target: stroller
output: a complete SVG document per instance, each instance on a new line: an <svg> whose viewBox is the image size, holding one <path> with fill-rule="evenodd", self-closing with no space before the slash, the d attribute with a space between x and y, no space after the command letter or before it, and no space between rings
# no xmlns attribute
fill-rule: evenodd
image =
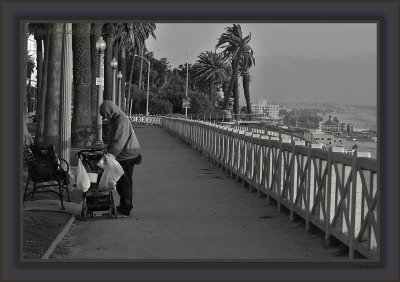
<svg viewBox="0 0 400 282"><path fill-rule="evenodd" d="M112 191L98 191L98 187L103 171L97 164L104 155L105 151L101 149L86 149L78 152L76 155L81 161L85 169L89 176L90 180L90 188L85 192L83 192L83 196L82 207L80 214L80 219L86 221L88 216L92 217L99 216L103 215L102 211L108 211L108 215L111 217L117 218L117 210L114 201Z"/></svg>

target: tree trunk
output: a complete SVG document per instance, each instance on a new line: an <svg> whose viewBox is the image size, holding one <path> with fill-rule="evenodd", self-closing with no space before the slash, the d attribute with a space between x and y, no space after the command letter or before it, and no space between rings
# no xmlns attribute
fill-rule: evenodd
<svg viewBox="0 0 400 282"><path fill-rule="evenodd" d="M27 124L28 116L28 110L27 89L26 85L27 77L27 62L28 62L27 58L28 32L28 26L26 22L23 27L23 36L22 34L23 40L23 60L22 81L19 82L24 86L21 88L23 92L22 94L23 100L23 147L27 147L33 143L32 136L31 136L28 130Z"/></svg>
<svg viewBox="0 0 400 282"><path fill-rule="evenodd" d="M134 71L135 55L133 51L132 61L132 65L131 66L129 82L128 89L127 98L128 96L127 107L126 111L129 115L130 114L129 110L132 97L131 92L131 90L133 82L133 75Z"/></svg>
<svg viewBox="0 0 400 282"><path fill-rule="evenodd" d="M43 67L43 53L42 42L42 38L37 38L36 41L36 53L37 59L36 57L37 75L37 79L36 86L37 90L36 91L35 104L34 109L35 107L36 111L37 114L38 98L41 92L42 71Z"/></svg>
<svg viewBox="0 0 400 282"><path fill-rule="evenodd" d="M234 112L237 116L237 121L239 118L240 111L239 98L238 79L238 78L237 76L234 82L233 88L234 106L233 110Z"/></svg>
<svg viewBox="0 0 400 282"><path fill-rule="evenodd" d="M115 85L113 84L114 97L114 101L113 101L118 107L118 81L117 76L118 70L120 66L118 64L117 67L114 73L114 70L113 69L112 79L115 80ZM113 59L115 58L118 63L119 60L119 50L118 52L119 46L119 40L117 40L113 45L113 56L112 54ZM114 88L115 86L115 90Z"/></svg>
<svg viewBox="0 0 400 282"><path fill-rule="evenodd" d="M243 73L243 77L242 78L244 94L246 100L247 112L249 115L251 121L252 117L251 115L252 113L251 109L250 94L249 86L250 82L250 75L247 71Z"/></svg>
<svg viewBox="0 0 400 282"><path fill-rule="evenodd" d="M224 97L223 110L226 110L228 106L230 97L231 97L234 84L236 80L237 80L239 67L240 55L242 51L242 47L240 47L240 49L238 52L239 55L238 55L236 59L233 60L232 67L232 74L229 85Z"/></svg>
<svg viewBox="0 0 400 282"><path fill-rule="evenodd" d="M90 146L93 138L92 133L91 110L91 75L90 34L91 24L73 24L73 35L72 39L73 53L73 78L74 90L72 127L71 132L73 145L84 146Z"/></svg>
<svg viewBox="0 0 400 282"><path fill-rule="evenodd" d="M118 63L119 59L119 41L118 39L115 43L114 41L113 48L113 55L112 57L116 59Z"/></svg>
<svg viewBox="0 0 400 282"><path fill-rule="evenodd" d="M212 108L214 108L215 100L215 80L213 77L210 82L210 99Z"/></svg>
<svg viewBox="0 0 400 282"><path fill-rule="evenodd" d="M114 27L112 23L110 23L106 25L106 46L104 64L104 100L111 100L112 94L112 69L111 64L113 52L112 54L113 39L112 38L114 34Z"/></svg>
<svg viewBox="0 0 400 282"><path fill-rule="evenodd" d="M142 80L143 66L143 58L144 48L144 44L142 44L141 49L141 55L140 59L141 57L140 65L139 80L138 85L140 87L138 88L143 90L142 84Z"/></svg>
<svg viewBox="0 0 400 282"><path fill-rule="evenodd" d="M43 39L44 43L44 58L41 78L41 89L40 94L38 91L38 104L36 113L37 119L37 123L35 137L35 144L39 145L43 145L44 126L45 114L45 108L47 89L48 62L49 52L49 47L51 31L51 24L47 24L46 29L47 29Z"/></svg>
<svg viewBox="0 0 400 282"><path fill-rule="evenodd" d="M44 136L44 145L54 145L56 148L56 152L59 152L59 126L60 104L61 70L62 48L64 24L60 23L51 24L51 33L49 46L48 69L47 92L46 96L45 109Z"/></svg>
<svg viewBox="0 0 400 282"><path fill-rule="evenodd" d="M121 47L120 56L120 69L122 74L121 85L121 100L122 98L121 105L121 109L125 110L125 105L126 101L125 97L126 97L125 89L126 77L126 51L125 46L123 46Z"/></svg>
<svg viewBox="0 0 400 282"><path fill-rule="evenodd" d="M91 116L93 128L95 128L97 123L97 114L99 109L97 107L97 98L98 93L97 92L96 79L99 75L99 57L98 52L96 48L96 43L99 38L102 34L102 24L93 23L91 24L90 41L91 64Z"/></svg>

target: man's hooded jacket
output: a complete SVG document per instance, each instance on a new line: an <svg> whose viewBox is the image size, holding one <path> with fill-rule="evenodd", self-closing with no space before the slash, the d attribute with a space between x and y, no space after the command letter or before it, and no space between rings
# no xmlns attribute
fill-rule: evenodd
<svg viewBox="0 0 400 282"><path fill-rule="evenodd" d="M105 100L101 105L99 111L100 115L110 120L108 136L109 140L107 148L108 152L109 153L115 156L118 161L122 161L126 160L133 159L141 155L141 150L140 145L134 132L130 121L128 118L118 106L111 101Z"/></svg>

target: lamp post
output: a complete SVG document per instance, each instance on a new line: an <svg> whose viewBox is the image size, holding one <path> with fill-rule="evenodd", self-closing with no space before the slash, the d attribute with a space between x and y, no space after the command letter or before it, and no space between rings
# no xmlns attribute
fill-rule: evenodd
<svg viewBox="0 0 400 282"><path fill-rule="evenodd" d="M121 95L121 88L122 78L123 76L121 71L119 71L117 75L118 83L118 95L117 102L118 100L118 105L121 109L122 104Z"/></svg>
<svg viewBox="0 0 400 282"><path fill-rule="evenodd" d="M96 80L96 84L98 89L97 105L99 110L99 108L103 101L104 81L104 51L106 48L106 44L102 37L100 36L96 43L96 48L99 53L99 76ZM103 143L102 136L102 118L98 110L97 112L97 118L96 137L95 144L100 145L104 144Z"/></svg>
<svg viewBox="0 0 400 282"><path fill-rule="evenodd" d="M150 70L150 61L143 57L144 56L139 55L135 55L137 54L134 55L142 58L148 63L148 69L147 86L147 92L146 109L146 116L150 115L149 114L149 109L148 111L149 105L149 86Z"/></svg>
<svg viewBox="0 0 400 282"><path fill-rule="evenodd" d="M116 73L118 65L116 58L113 58L111 62L111 66L113 70L113 76L112 93L112 102L116 103Z"/></svg>

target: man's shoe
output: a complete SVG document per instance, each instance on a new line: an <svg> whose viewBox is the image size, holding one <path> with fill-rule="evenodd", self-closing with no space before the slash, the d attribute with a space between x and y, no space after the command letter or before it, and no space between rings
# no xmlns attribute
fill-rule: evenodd
<svg viewBox="0 0 400 282"><path fill-rule="evenodd" d="M117 217L120 218L127 218L131 217L131 214L129 213L130 214L122 213L121 212L117 210Z"/></svg>

